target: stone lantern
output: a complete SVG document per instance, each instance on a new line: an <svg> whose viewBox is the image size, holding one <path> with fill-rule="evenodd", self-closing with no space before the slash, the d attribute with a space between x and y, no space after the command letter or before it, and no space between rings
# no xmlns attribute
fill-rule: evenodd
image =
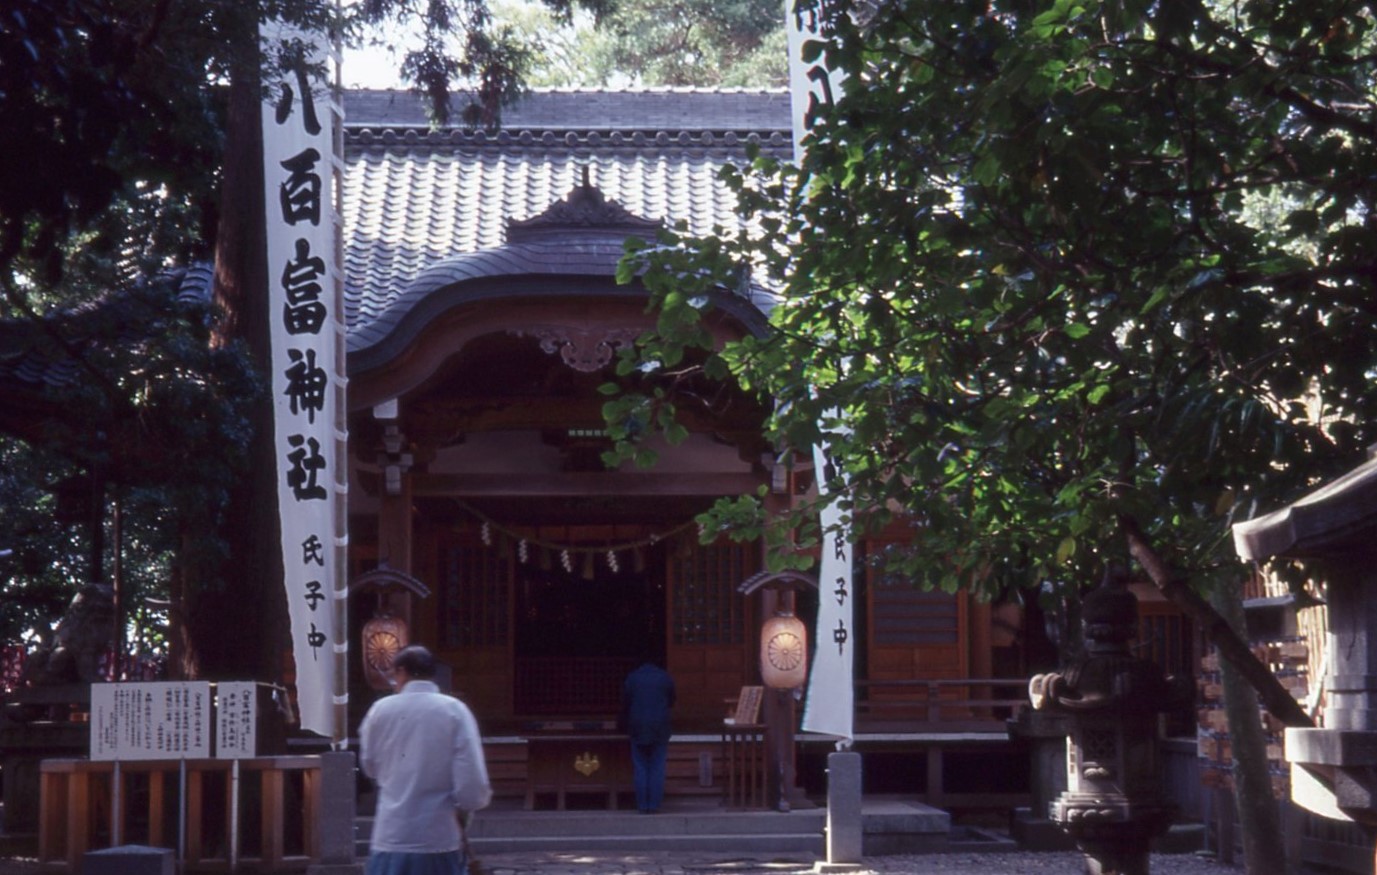
<svg viewBox="0 0 1377 875"><path fill-rule="evenodd" d="M1177 707L1189 692L1152 662L1132 656L1128 644L1137 627L1137 601L1120 574L1111 569L1101 586L1086 597L1083 607L1085 654L1064 672L1036 675L1029 683L1033 708L1065 715L1070 734L1067 750L1067 789L1051 803L1049 817L1071 836L1087 857L1087 871L1097 875L1143 875L1149 871L1149 844L1168 829L1175 809L1162 793L1157 714Z"/></svg>

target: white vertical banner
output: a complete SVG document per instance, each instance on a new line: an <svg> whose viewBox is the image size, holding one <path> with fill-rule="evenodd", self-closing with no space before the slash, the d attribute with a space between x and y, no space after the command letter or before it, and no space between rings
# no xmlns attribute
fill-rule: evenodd
<svg viewBox="0 0 1377 875"><path fill-rule="evenodd" d="M822 532L817 617L814 633L815 653L809 676L801 726L803 730L839 737L849 744L854 735L854 649L857 644L853 621L853 540L850 526L835 496L830 496L827 489L833 467L824 448L818 445L813 451L819 498L823 502L819 523Z"/></svg>
<svg viewBox="0 0 1377 875"><path fill-rule="evenodd" d="M329 66L330 46L325 36L265 22L261 32L267 53L282 47L302 46L307 57L266 89L262 115L274 411L274 433L283 559L301 729L338 738L336 699L337 655L345 646L335 604L340 567L338 504L344 481L337 422L344 380L341 370L342 322L335 208L335 113L329 77L312 75L306 64Z"/></svg>
<svg viewBox="0 0 1377 875"><path fill-rule="evenodd" d="M819 574L819 609L814 633L815 653L809 677L801 727L806 731L836 736L848 747L854 735L854 648L859 644L854 634L852 586L853 536L835 497L827 493L832 467L826 445L812 448L821 506L822 553ZM825 54L816 50L828 39L823 25L829 0L785 0L795 160L802 160L806 148L805 139L820 110L832 105L843 89L844 74L827 68Z"/></svg>
<svg viewBox="0 0 1377 875"><path fill-rule="evenodd" d="M785 0L786 30L789 64L793 136L795 160L801 160L805 149L803 141L823 107L830 107L841 94L845 77L841 71L831 70L826 66L825 54L819 53L811 60L805 60L805 56L814 55L819 46L827 41L828 37L823 28L823 18L832 0Z"/></svg>

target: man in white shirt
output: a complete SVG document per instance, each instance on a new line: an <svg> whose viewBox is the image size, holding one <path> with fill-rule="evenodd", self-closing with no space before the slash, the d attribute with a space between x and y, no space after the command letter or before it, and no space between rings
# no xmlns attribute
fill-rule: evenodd
<svg viewBox="0 0 1377 875"><path fill-rule="evenodd" d="M366 714L360 728L360 766L379 786L366 875L462 875L465 867L459 819L489 804L492 795L477 722L469 708L457 698L441 693L433 680L437 665L430 651L415 644L399 651L392 667L399 691L376 702Z"/></svg>

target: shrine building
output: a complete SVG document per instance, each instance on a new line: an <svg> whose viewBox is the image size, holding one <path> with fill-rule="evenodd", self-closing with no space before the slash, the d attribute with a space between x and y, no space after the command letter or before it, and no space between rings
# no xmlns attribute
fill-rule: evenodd
<svg viewBox="0 0 1377 875"><path fill-rule="evenodd" d="M655 325L643 286L615 279L625 240L681 223L694 235L739 226L732 194L718 178L720 167L750 162L749 148L786 161L792 154L789 96L786 91L537 91L505 110L499 131L430 127L419 99L406 92L345 92L343 211L349 382L351 637L363 636L350 675L353 722L386 685L376 668L400 639L426 644L451 668L451 687L468 701L492 736L612 726L624 677L647 652L661 659L677 681L676 738L713 743L742 688L760 684L759 630L777 592L742 593L763 567L760 543L701 542L694 518L718 500L764 489L776 510L798 500L810 487L808 471L784 470L760 430L768 410L732 386L697 384L705 404L685 407L689 438L674 446L658 442L655 466L605 468L601 385L615 381L615 352ZM866 561L890 541L874 536L857 544L855 650L859 730L983 728L999 734L1014 705L992 703L1021 696L1029 646L1020 610L884 579ZM771 295L757 287L718 295L708 327L723 340L766 332ZM800 616L809 618L817 596L803 587L794 596ZM677 787L707 781L688 764Z"/></svg>

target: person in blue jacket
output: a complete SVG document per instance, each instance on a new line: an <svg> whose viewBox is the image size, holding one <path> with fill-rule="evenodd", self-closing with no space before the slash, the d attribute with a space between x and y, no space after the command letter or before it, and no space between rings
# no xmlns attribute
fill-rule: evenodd
<svg viewBox="0 0 1377 875"><path fill-rule="evenodd" d="M668 746L671 735L670 713L675 701L675 684L670 674L652 658L647 658L627 676L623 688L621 724L630 739L637 808L643 813L657 813L663 801Z"/></svg>

